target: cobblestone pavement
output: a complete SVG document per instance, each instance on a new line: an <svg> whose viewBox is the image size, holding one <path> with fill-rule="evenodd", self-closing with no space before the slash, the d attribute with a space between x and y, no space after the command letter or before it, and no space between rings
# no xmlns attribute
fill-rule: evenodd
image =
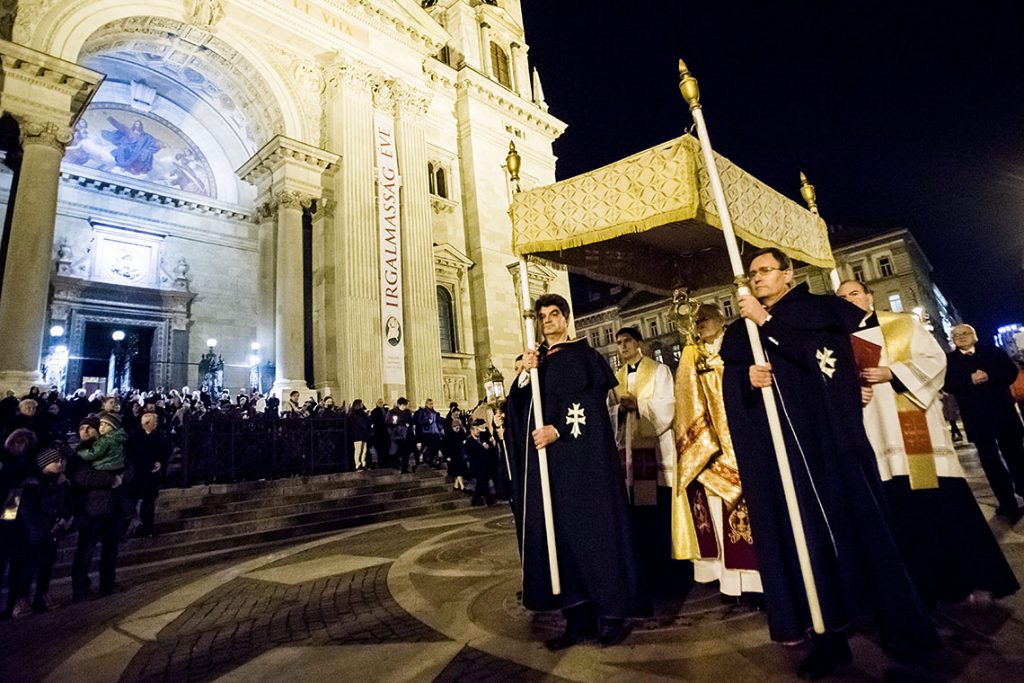
<svg viewBox="0 0 1024 683"><path fill-rule="evenodd" d="M752 607L722 603L714 585L667 591L656 602L654 616L640 623L625 644L605 649L586 644L558 654L547 652L540 643L561 629L557 614L534 614L522 609L517 599L520 576L511 516L506 506L436 515L361 528L245 560L136 579L120 594L12 622L0 622L0 680L9 681L315 681L530 681L789 680L804 650L770 644L762 614ZM1024 627L1020 595L996 603L981 601L941 606L935 616L947 647L930 661L911 667L890 663L871 634L857 634L851 642L856 664L844 670L838 680L1019 680L1024 666ZM1019 576L1024 576L1024 537L996 519L991 523ZM983 510L991 517L995 504L969 451L961 453Z"/></svg>

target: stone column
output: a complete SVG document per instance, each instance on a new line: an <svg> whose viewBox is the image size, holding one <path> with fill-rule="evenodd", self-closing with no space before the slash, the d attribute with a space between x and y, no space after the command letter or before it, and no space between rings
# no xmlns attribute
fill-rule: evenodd
<svg viewBox="0 0 1024 683"><path fill-rule="evenodd" d="M256 340L260 345L259 355L262 361L275 358L276 280L276 207L270 202L264 202L257 207L256 220L258 226L259 269L259 286L257 333Z"/></svg>
<svg viewBox="0 0 1024 683"><path fill-rule="evenodd" d="M510 42L510 69L514 91L522 97L527 97L526 93L530 91L529 81L523 79L522 66L525 57L522 46L517 42Z"/></svg>
<svg viewBox="0 0 1024 683"><path fill-rule="evenodd" d="M337 156L301 142L278 136L269 142L238 170L239 177L258 186L261 203L269 202L276 211L275 315L275 339L274 352L276 371L272 394L286 399L291 390L298 390L305 395L311 394L305 381L302 222L303 209L322 196L323 177L338 160Z"/></svg>
<svg viewBox="0 0 1024 683"><path fill-rule="evenodd" d="M428 155L423 120L429 101L423 94L409 88L398 88L397 152L402 182L401 199L404 311L406 334L406 371L408 391L419 405L424 399L441 397L443 388L433 247L433 236L427 172Z"/></svg>
<svg viewBox="0 0 1024 683"><path fill-rule="evenodd" d="M361 399L371 408L377 398L386 397L383 384L382 340L379 257L379 230L376 211L373 88L378 77L368 66L341 58L328 68L328 149L340 155L337 172L332 176L330 184L336 204L333 215L325 217L325 269L334 275L325 274L325 316L333 319L338 353L326 361L335 363L336 376L345 400Z"/></svg>
<svg viewBox="0 0 1024 683"><path fill-rule="evenodd" d="M312 196L295 191L283 190L274 194L273 199L277 207L276 239L277 243L276 265L275 318L275 358L276 372L273 393L283 399L293 390L298 389L304 393L308 388L305 379L305 360L303 267L302 210L311 206Z"/></svg>
<svg viewBox="0 0 1024 683"><path fill-rule="evenodd" d="M491 37L490 32L491 26L485 21L481 21L480 26L481 52L481 63L484 74L489 77L493 77L493 67L491 59Z"/></svg>
<svg viewBox="0 0 1024 683"><path fill-rule="evenodd" d="M50 123L22 121L23 159L19 183L22 190L16 194L12 216L11 235L4 274L3 296L0 300L0 329L4 330L4 343L0 345L0 387L21 391L43 382L39 368L46 318L49 280L53 267L51 261L56 213L60 165L65 146L71 139L70 129Z"/></svg>
<svg viewBox="0 0 1024 683"><path fill-rule="evenodd" d="M9 243L0 298L0 328L4 337L0 349L0 389L24 393L30 386L42 384L40 362L48 305L50 275L54 269L52 255L58 196L60 165L65 147L72 139L72 124L102 80L102 75L16 44L0 40L0 62L3 72L3 89L0 95L0 109L12 115L20 124L22 156L18 187L13 189Z"/></svg>

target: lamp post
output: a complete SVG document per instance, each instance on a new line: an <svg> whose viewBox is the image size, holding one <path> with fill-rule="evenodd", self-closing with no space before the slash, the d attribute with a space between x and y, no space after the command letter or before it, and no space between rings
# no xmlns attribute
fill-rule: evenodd
<svg viewBox="0 0 1024 683"><path fill-rule="evenodd" d="M54 325L49 329L50 341L50 347L44 362L44 380L49 386L54 387L62 394L65 392L66 374L69 357L68 347L61 342L65 331L62 325Z"/></svg>
<svg viewBox="0 0 1024 683"><path fill-rule="evenodd" d="M111 336L115 346L112 348L108 368L108 386L109 390L120 390L123 384L124 354L122 343L126 336L124 331L120 330L115 330Z"/></svg>
<svg viewBox="0 0 1024 683"><path fill-rule="evenodd" d="M491 361L488 369L487 378L484 383L485 392L487 403L494 406L505 397L504 386L503 382L504 378L500 371L494 366L493 361Z"/></svg>
<svg viewBox="0 0 1024 683"><path fill-rule="evenodd" d="M262 387L260 379L260 373L259 368L261 360L259 353L261 347L260 343L255 341L250 344L249 367L250 368L249 379L250 391L254 391L262 393Z"/></svg>
<svg viewBox="0 0 1024 683"><path fill-rule="evenodd" d="M214 338L209 338L207 342L208 351L201 357L199 364L199 382L202 389L213 395L219 395L223 389L223 373L224 365L223 358L215 352L218 341Z"/></svg>

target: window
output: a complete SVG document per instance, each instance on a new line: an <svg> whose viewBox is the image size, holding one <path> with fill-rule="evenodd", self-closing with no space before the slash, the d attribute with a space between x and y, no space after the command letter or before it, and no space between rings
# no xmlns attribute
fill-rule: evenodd
<svg viewBox="0 0 1024 683"><path fill-rule="evenodd" d="M652 356L654 360L660 363L664 363L664 355L662 347L659 345L655 345L652 349Z"/></svg>
<svg viewBox="0 0 1024 683"><path fill-rule="evenodd" d="M879 272L881 277L889 277L894 275L894 270L890 256L883 256L879 258L878 263Z"/></svg>
<svg viewBox="0 0 1024 683"><path fill-rule="evenodd" d="M507 55L503 49L497 44L492 42L490 48L492 69L494 78L502 85L510 89L512 88L509 66L509 60Z"/></svg>
<svg viewBox="0 0 1024 683"><path fill-rule="evenodd" d="M589 333L590 342L591 346L595 348L600 347L600 331L595 329Z"/></svg>
<svg viewBox="0 0 1024 683"><path fill-rule="evenodd" d="M618 370L621 366L621 360L617 353L612 353L607 356L608 361L613 369Z"/></svg>
<svg viewBox="0 0 1024 683"><path fill-rule="evenodd" d="M452 66L451 59L451 50L449 45L445 45L440 51L437 56L438 60L447 65Z"/></svg>
<svg viewBox="0 0 1024 683"><path fill-rule="evenodd" d="M428 176L429 190L430 194L443 198L449 198L449 194L447 188L447 176L445 168L439 163L433 162L428 162Z"/></svg>
<svg viewBox="0 0 1024 683"><path fill-rule="evenodd" d="M723 299L721 303L723 314L726 318L731 318L735 316L734 308L734 304L733 300L730 296L729 298Z"/></svg>
<svg viewBox="0 0 1024 683"><path fill-rule="evenodd" d="M889 306L889 310L893 312L903 312L903 306L900 293L893 293L888 296Z"/></svg>
<svg viewBox="0 0 1024 683"><path fill-rule="evenodd" d="M649 336L653 337L657 337L659 333L658 324L657 318L648 319Z"/></svg>
<svg viewBox="0 0 1024 683"><path fill-rule="evenodd" d="M451 292L445 287L437 285L437 301L439 320L440 345L442 353L453 353L457 351L454 304Z"/></svg>
<svg viewBox="0 0 1024 683"><path fill-rule="evenodd" d="M436 183L435 181L437 197L448 198L446 174L445 169L441 167L438 167L435 172Z"/></svg>
<svg viewBox="0 0 1024 683"><path fill-rule="evenodd" d="M674 362L677 363L681 360L681 352L682 348L680 343L676 343L671 346L672 355Z"/></svg>
<svg viewBox="0 0 1024 683"><path fill-rule="evenodd" d="M614 343L614 338L613 331L611 327L605 327L603 333L604 345L610 345Z"/></svg>
<svg viewBox="0 0 1024 683"><path fill-rule="evenodd" d="M864 284L865 280L865 276L864 267L863 263L857 263L852 265L851 270L853 279Z"/></svg>

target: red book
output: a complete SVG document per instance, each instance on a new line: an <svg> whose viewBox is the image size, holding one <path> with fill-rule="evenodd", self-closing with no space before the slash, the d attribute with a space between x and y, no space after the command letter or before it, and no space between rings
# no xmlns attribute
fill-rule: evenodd
<svg viewBox="0 0 1024 683"><path fill-rule="evenodd" d="M869 368L879 367L881 358L882 347L881 346L856 335L851 335L852 348L856 365L859 371ZM862 381L863 386L867 386L869 383Z"/></svg>

